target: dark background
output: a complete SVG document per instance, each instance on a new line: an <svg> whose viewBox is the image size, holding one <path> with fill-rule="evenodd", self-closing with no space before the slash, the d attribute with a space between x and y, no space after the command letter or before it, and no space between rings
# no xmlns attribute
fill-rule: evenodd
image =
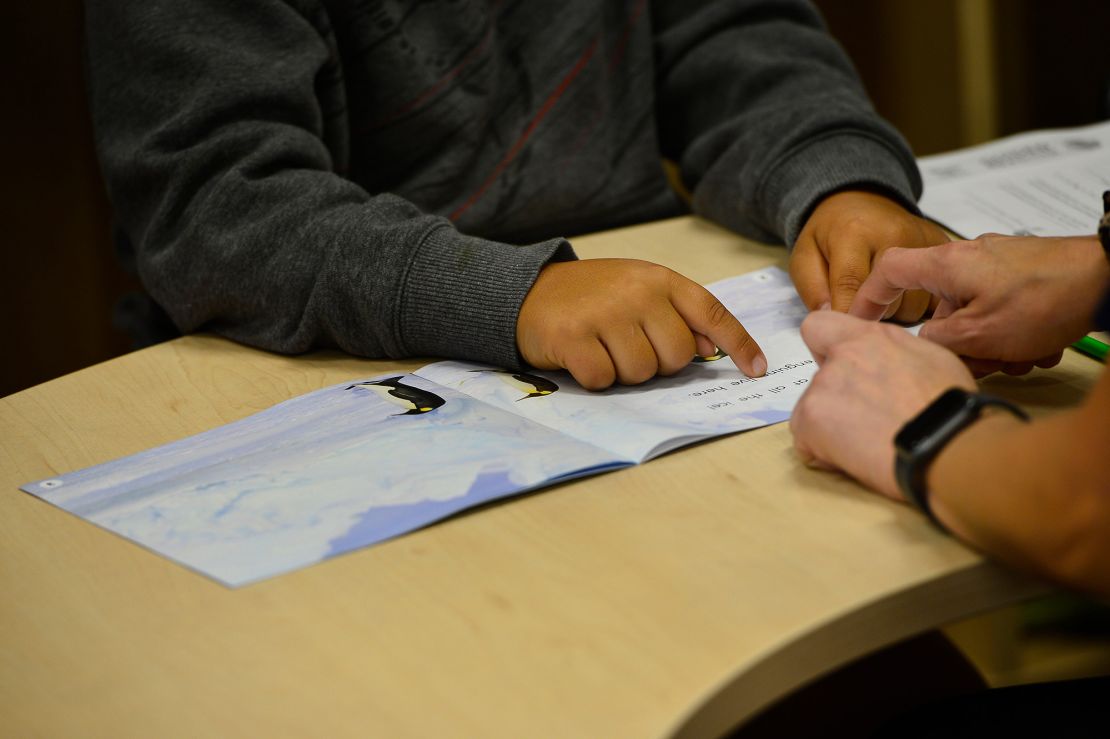
<svg viewBox="0 0 1110 739"><path fill-rule="evenodd" d="M130 350L128 339L111 327L111 309L118 297L138 284L118 267L112 253L111 212L99 179L84 96L82 10L78 0L40 0L34 3L11 3L6 9L2 60L5 86L0 131L5 163L0 194L5 259L0 274L0 335L5 356L0 368L0 397ZM1021 130L1088 123L1101 119L1110 67L1110 3L1087 0L849 0L819 0L831 28L853 57L878 109L906 134L918 155L945 151Z"/></svg>

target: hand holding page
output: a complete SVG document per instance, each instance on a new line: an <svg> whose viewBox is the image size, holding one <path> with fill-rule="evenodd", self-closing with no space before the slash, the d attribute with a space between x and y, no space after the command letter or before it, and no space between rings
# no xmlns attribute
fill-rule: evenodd
<svg viewBox="0 0 1110 739"><path fill-rule="evenodd" d="M297 397L231 424L125 458L22 486L23 490L231 586L245 584L403 534L473 506L568 479L631 465L691 442L786 420L816 367L797 330L806 312L783 271L772 268L716 283L709 287L740 319L765 350L771 366L766 377L749 379L727 358L695 362L675 376L599 393L584 391L565 373L517 373L454 361L428 365L414 374L357 380Z"/></svg>

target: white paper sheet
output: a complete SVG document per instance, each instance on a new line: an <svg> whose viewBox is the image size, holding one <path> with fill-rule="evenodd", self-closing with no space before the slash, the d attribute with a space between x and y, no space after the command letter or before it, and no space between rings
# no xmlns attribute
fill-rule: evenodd
<svg viewBox="0 0 1110 739"><path fill-rule="evenodd" d="M925 214L964 238L973 238L988 232L1021 235L1054 236L1092 235L1102 214L1101 192L1110 188L1110 122L1080 128L1030 132L959 151L918 159L925 186L920 206Z"/></svg>

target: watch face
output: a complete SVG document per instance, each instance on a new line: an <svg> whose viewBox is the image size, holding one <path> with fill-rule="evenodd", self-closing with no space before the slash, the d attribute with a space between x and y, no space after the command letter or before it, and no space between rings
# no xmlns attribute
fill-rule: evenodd
<svg viewBox="0 0 1110 739"><path fill-rule="evenodd" d="M909 451L917 450L925 443L940 436L961 417L971 402L971 396L966 391L954 388L941 395L918 416L904 427L895 437L895 444L898 449Z"/></svg>

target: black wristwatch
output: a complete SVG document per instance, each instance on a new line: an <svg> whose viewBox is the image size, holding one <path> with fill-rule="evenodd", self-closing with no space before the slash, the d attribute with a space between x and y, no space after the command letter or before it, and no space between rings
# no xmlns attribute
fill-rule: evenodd
<svg viewBox="0 0 1110 739"><path fill-rule="evenodd" d="M1028 415L1017 406L1003 399L980 393L969 392L959 388L953 388L943 393L919 414L903 426L895 438L896 457L895 466L896 480L905 498L923 512L935 525L944 530L930 507L926 481L926 476L931 463L950 440L980 417L983 409L991 406L1004 408L1019 418L1028 421Z"/></svg>

